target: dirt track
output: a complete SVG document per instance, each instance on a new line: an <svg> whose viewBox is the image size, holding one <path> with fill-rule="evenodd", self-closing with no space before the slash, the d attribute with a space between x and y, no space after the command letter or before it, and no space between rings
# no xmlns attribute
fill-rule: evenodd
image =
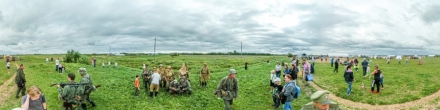
<svg viewBox="0 0 440 110"><path fill-rule="evenodd" d="M10 85L13 82L16 75L16 73L13 73L15 74L2 85L0 87L0 91L2 99L1 97L0 100L0 106L2 106L7 99L11 96L12 96L15 90L17 90L17 87L15 85L10 87L9 88L10 89L7 89L9 84ZM15 64L18 69L19 67L15 61Z"/></svg>

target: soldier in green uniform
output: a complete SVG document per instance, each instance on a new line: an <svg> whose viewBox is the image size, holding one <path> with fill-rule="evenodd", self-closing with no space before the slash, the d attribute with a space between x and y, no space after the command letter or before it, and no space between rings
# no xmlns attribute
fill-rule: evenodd
<svg viewBox="0 0 440 110"><path fill-rule="evenodd" d="M314 93L313 93L311 97L311 100L313 100L313 102L310 102L304 105L302 109L303 110L341 110L341 109L338 104L330 100L329 96L330 92L326 91L318 91Z"/></svg>
<svg viewBox="0 0 440 110"><path fill-rule="evenodd" d="M83 95L82 96L81 103L82 103L81 105L84 110L88 109L87 108L86 104L86 100L92 104L92 107L95 107L96 106L95 102L90 98L91 91L92 92L96 90L95 86L93 86L92 78L91 77L87 72L85 68L79 68L78 72L79 72L82 77L81 81L79 82L82 84L86 84L84 85L85 87L85 91Z"/></svg>
<svg viewBox="0 0 440 110"><path fill-rule="evenodd" d="M169 93L173 95L175 98L176 94L178 94L182 91L180 91L180 85L178 81L176 80L172 80L174 81L170 82L169 91Z"/></svg>
<svg viewBox="0 0 440 110"><path fill-rule="evenodd" d="M223 99L225 107L225 110L231 110L233 109L229 106L233 104L233 100L232 99L236 100L238 95L238 81L235 77L237 72L236 71L235 69L230 69L229 71L229 75L221 79L221 80L217 87L216 91L213 92L214 94Z"/></svg>
<svg viewBox="0 0 440 110"><path fill-rule="evenodd" d="M191 86L189 82L186 78L186 76L183 76L180 80L179 84L180 86L181 93L186 93L190 95L191 95L192 91Z"/></svg>
<svg viewBox="0 0 440 110"><path fill-rule="evenodd" d="M15 79L17 86L18 89L16 93L16 98L19 98L19 96L18 96L21 90L21 95L24 96L25 94L26 88L25 86L26 82L25 75L23 69L24 69L24 65L22 64L20 64L20 68L18 69L17 70L17 74Z"/></svg>
<svg viewBox="0 0 440 110"><path fill-rule="evenodd" d="M144 70L142 74L143 83L145 88L146 92L149 93L149 87L151 83L151 79L152 71L149 71L148 66L145 66Z"/></svg>
<svg viewBox="0 0 440 110"><path fill-rule="evenodd" d="M71 73L69 73L68 76L68 82L64 87L64 89L61 88L60 84L57 84L59 95L63 101L63 106L62 104L63 110L75 110L78 105L77 103L69 103L69 98L74 98L75 90L75 88L70 85L67 84L76 84L78 83L74 82L75 78L75 74Z"/></svg>

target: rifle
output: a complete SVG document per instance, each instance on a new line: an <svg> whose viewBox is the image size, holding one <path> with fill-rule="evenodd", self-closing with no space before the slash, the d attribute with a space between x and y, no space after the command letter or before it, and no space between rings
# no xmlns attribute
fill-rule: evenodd
<svg viewBox="0 0 440 110"><path fill-rule="evenodd" d="M63 88L66 86L64 85L87 85L85 84L80 84L82 83L74 84L68 84L64 82L54 83L53 82L50 84L50 88L51 87L55 85L59 85L58 84ZM101 87L101 85L99 84L94 87L97 88Z"/></svg>

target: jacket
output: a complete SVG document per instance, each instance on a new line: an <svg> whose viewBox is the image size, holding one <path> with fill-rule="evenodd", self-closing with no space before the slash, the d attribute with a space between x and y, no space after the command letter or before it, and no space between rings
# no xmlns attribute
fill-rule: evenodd
<svg viewBox="0 0 440 110"><path fill-rule="evenodd" d="M284 86L284 91L283 95L286 96L286 102L291 102L293 99L293 94L295 91L295 85L293 81L289 82Z"/></svg>
<svg viewBox="0 0 440 110"><path fill-rule="evenodd" d="M353 73L354 72L350 69L349 69L345 71L344 76L346 82L352 82L354 78Z"/></svg>

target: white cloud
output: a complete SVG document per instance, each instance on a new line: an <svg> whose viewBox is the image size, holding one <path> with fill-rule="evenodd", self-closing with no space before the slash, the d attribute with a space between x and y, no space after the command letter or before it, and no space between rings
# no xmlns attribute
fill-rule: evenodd
<svg viewBox="0 0 440 110"><path fill-rule="evenodd" d="M440 41L440 10L440 3L434 0L412 1L347 1L343 0L329 1L312 0L302 1L283 0L277 1L258 0L222 1L195 1L191 0L179 1L164 0L160 1L142 1L102 0L88 1L84 0L68 1L38 1L2 0L0 4L0 40L1 53L64 53L69 49L75 49L85 53L94 53L107 52L110 45L113 52L133 52L152 51L155 37L157 38L157 51L179 51L224 52L236 50L240 50L240 42L243 42L243 52L311 53L320 54L347 52L353 54L438 54L440 43L434 41Z"/></svg>

